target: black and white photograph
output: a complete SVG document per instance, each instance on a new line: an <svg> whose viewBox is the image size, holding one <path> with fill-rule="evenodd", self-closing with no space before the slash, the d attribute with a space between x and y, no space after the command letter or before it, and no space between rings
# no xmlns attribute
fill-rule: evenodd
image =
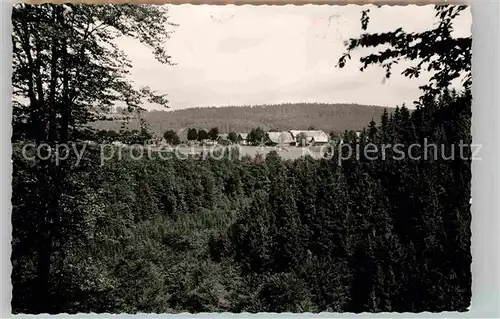
<svg viewBox="0 0 500 319"><path fill-rule="evenodd" d="M471 310L471 165L481 153L481 146L471 143L471 91L472 19L470 7L463 5L291 5L91 4L77 3L14 4L12 8L12 177L11 306L13 314L47 314L292 313L467 312Z"/></svg>

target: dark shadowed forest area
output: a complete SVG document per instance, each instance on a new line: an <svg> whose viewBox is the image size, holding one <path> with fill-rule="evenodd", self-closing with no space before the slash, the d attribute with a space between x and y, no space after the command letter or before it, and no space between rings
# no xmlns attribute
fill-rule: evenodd
<svg viewBox="0 0 500 319"><path fill-rule="evenodd" d="M171 34L163 27L171 22L167 8L158 6L55 4L36 5L18 4L13 7L13 84L14 96L13 127L12 236L12 308L14 313L141 312L377 312L466 311L471 300L470 243L471 132L470 54L471 38L454 38L451 34L454 19L467 8L463 6L435 6L438 23L425 33L405 33L401 28L387 33L369 33L369 11L361 14L362 35L346 42L346 55L339 58L339 68L350 62L350 53L361 47L374 53L361 57L362 71L367 67L384 67L389 78L392 64L404 60L414 63L403 74L411 78L423 70L434 72L429 84L422 87L422 96L414 110L399 106L389 113L369 107L360 137L352 131L343 132L343 144L353 146L401 144L403 157L389 150L385 158L368 158L364 153L349 157L339 152L321 159L306 157L286 161L273 152L266 156L238 157L228 153L221 158L115 158L102 162L101 144L85 144L79 132L98 118L95 109L124 102L130 109L139 109L144 101L167 105L166 96L147 88L135 88L126 76L130 64L125 53L113 44L117 36L132 36L151 49L158 61L167 65L173 63L164 48ZM411 145L425 142L443 146L431 160L412 159L407 154L424 155L424 148L410 149ZM83 158L66 149L66 158L60 162L61 144L85 150ZM464 82L460 90L449 89L450 82L463 76ZM139 134L148 135L151 128L141 121ZM459 144L467 145L462 157L457 155ZM269 125L286 126L286 122L270 120Z"/></svg>

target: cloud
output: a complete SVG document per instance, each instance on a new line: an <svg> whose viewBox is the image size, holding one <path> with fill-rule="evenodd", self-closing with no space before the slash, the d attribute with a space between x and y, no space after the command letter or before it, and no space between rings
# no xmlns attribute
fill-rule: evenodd
<svg viewBox="0 0 500 319"><path fill-rule="evenodd" d="M168 94L173 109L209 105L242 105L291 101L347 102L386 105L399 105L404 102L411 103L419 95L418 86L426 79L410 80L402 77L396 69L390 81L382 84L384 70L374 67L360 73L358 60L363 51L353 54L353 59L343 70L336 67L337 61L345 49L342 41L360 35L361 31L359 19L365 6L317 6L313 5L297 6L247 6L169 5L172 21L179 24L165 48L177 65L173 67L157 63L149 51L135 42L123 42L123 49L129 53L134 66L133 81L140 85L148 85L157 90ZM371 6L369 32L389 31L401 26L407 31L421 31L431 28L435 21L432 6ZM470 11L458 20L455 33L462 36L470 34L471 20ZM401 63L400 67L408 64Z"/></svg>
<svg viewBox="0 0 500 319"><path fill-rule="evenodd" d="M222 53L234 54L258 45L258 44L263 42L263 38L249 38L231 37L227 37L229 38L224 38L219 41L216 49Z"/></svg>

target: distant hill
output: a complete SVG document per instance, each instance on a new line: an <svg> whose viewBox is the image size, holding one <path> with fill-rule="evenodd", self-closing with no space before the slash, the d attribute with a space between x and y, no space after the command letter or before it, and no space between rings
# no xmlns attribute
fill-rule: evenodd
<svg viewBox="0 0 500 319"><path fill-rule="evenodd" d="M323 130L328 133L334 131L338 133L348 130L359 130L368 125L372 118L378 123L384 107L352 104L294 103L288 104L249 106L201 107L170 111L148 111L141 114L154 132L161 134L170 129L183 133L189 127L208 130L213 127L218 127L221 133L228 133L232 131L241 132L249 132L252 128L261 127L265 130L276 130L307 129L311 127ZM124 122L123 120L96 121L93 126L100 129L114 130L118 131ZM124 125L129 129L139 129L139 120L132 119Z"/></svg>

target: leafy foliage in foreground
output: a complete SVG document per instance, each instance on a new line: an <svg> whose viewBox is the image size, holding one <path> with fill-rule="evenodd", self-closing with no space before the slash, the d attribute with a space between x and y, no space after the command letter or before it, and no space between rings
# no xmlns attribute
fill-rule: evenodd
<svg viewBox="0 0 500 319"><path fill-rule="evenodd" d="M472 36L462 37L455 37L453 33L455 19L469 8L465 5L436 5L434 8L436 21L435 28L421 32L406 32L401 28L389 32L379 33L363 33L360 37L349 39L346 43L346 52L339 58L338 65L342 69L351 58L351 54L355 49L366 48L380 49L377 53L362 56L359 61L362 65L360 70L364 71L368 67L374 65L382 66L386 73L386 79L391 76L393 66L402 60L411 61L412 65L402 70L402 75L409 78L418 77L424 71L431 72L429 83L419 87L424 93L416 104L422 104L447 90L454 80L461 78L464 90L470 89L472 82L471 66L472 44ZM364 31L368 29L370 17L369 18L369 9L362 11L361 26Z"/></svg>
<svg viewBox="0 0 500 319"><path fill-rule="evenodd" d="M170 58L163 48L171 33L166 27L170 24L166 8L157 6L135 5L90 5L69 3L34 5L19 3L12 7L12 34L13 132L12 141L28 141L52 146L76 141L81 133L82 126L96 118L98 114L121 102L131 110L139 110L144 100L165 106L167 102L164 94L157 94L147 87L136 88L128 77L131 66L126 53L121 50L115 40L120 37L134 38L151 49L153 55L160 63L171 64ZM69 272L78 278L86 278L97 266L89 256L83 273L74 271L72 258L81 258L67 250L69 244L82 245L82 236L76 242L63 231L84 228L86 224L93 222L85 212L100 211L94 194L86 195L93 179L76 180L67 164L54 165L49 154L43 154L44 160L34 163L25 163L32 188L28 188L28 199L33 194L39 197L27 204L22 200L20 206L14 208L31 217L36 229L26 235L35 260L29 266L33 273L27 284L36 288L37 293L35 299L15 285L14 294L27 294L19 297L30 300L33 311L42 311L50 306L50 290L54 280L61 280L61 285L73 283L72 276L53 278L53 263L68 260ZM123 135L129 142L142 141L150 134L140 129ZM20 258L29 258L23 255L17 256L13 253L12 257L14 266ZM87 289L92 289L96 283L86 280ZM23 195L13 185L14 197ZM18 239L14 231L13 247ZM13 225L18 221L13 216ZM68 296L57 296L63 300ZM13 171L16 179L18 171ZM79 209L82 215L76 214ZM92 170L92 166L85 168Z"/></svg>
<svg viewBox="0 0 500 319"><path fill-rule="evenodd" d="M13 114L14 138L26 138L41 141L65 141L72 140L74 134L80 126L96 119L96 115L120 102L127 106L129 110L139 110L144 100L163 106L167 105L166 95L154 93L149 87L136 88L127 77L130 71L131 64L125 52L117 45L115 40L120 37L132 37L148 47L159 62L171 65L170 57L166 53L163 45L170 36L170 32L167 27L171 25L165 7L141 5L91 5L66 3L61 5L49 4L39 5L17 4L13 6L12 14L13 72L12 77L14 104Z"/></svg>
<svg viewBox="0 0 500 319"><path fill-rule="evenodd" d="M74 156L56 166L53 156L30 160L23 155L22 143L13 145L12 246L13 311L29 313L85 312L316 311L419 311L466 310L470 300L470 160L458 158L455 146L470 143L470 95L445 94L435 103L435 93L428 89L424 103L411 113L404 107L391 114L383 113L378 126L373 120L358 141L353 131L342 136L348 144L422 143L424 139L445 147L444 155L454 151L455 158L428 160L369 160L362 156L337 163L337 158L314 161L310 157L286 162L273 153L265 157L217 160L140 160L122 159L99 164L99 150L90 147L78 166ZM123 101L132 107L139 107L139 98L148 97L161 105L166 101L147 90L128 90L132 85L121 76L129 69L124 55L114 50L106 51L90 33L102 22L108 30L93 34L110 42L117 32L134 36L152 46L159 59L169 63L159 46L167 34L155 34L155 28L166 22L166 16L157 7L52 5L32 6L20 4L13 9L14 96L27 98L30 102L14 104L14 140L34 139L50 143L75 141L78 125L87 122L94 102ZM453 79L455 71L470 71L469 52L460 60L461 53L453 49L435 70L443 80L433 83L443 87ZM441 20L450 20L441 30L449 32L456 10L437 6ZM99 83L77 79L94 77L94 67L88 65L89 60L106 64L100 71ZM129 140L143 140L149 132L139 130L130 133ZM395 59L419 59L416 55L393 51ZM426 37L431 49L441 38ZM91 93L72 100L67 98L79 93ZM208 132L199 130L198 137L207 138ZM89 47L89 51L78 51L81 45ZM104 80L102 75L119 75ZM456 67L453 56L462 62ZM117 96L107 95L113 88Z"/></svg>
<svg viewBox="0 0 500 319"><path fill-rule="evenodd" d="M266 158L230 158L229 154L223 160L174 159L110 160L99 166L97 150L89 149L79 166L70 165L71 172L57 185L46 179L46 166L22 159L20 147L14 148L13 202L13 312L162 312L267 311L271 312L334 311L423 311L466 310L471 297L470 248L470 161L458 158L451 160L389 160L369 160L365 158L344 160L338 166L338 158L317 160L308 157L286 162L271 152ZM344 135L346 143L422 143L425 137L429 143L445 144L447 157L453 144L470 143L470 96L448 96L411 113L405 108L398 109L391 115L383 114L379 126L372 122L358 142L351 132ZM48 294L39 306L40 292L37 288L37 241L50 230L52 236ZM37 212L56 188L61 194L60 209L52 215L47 231L40 232Z"/></svg>

